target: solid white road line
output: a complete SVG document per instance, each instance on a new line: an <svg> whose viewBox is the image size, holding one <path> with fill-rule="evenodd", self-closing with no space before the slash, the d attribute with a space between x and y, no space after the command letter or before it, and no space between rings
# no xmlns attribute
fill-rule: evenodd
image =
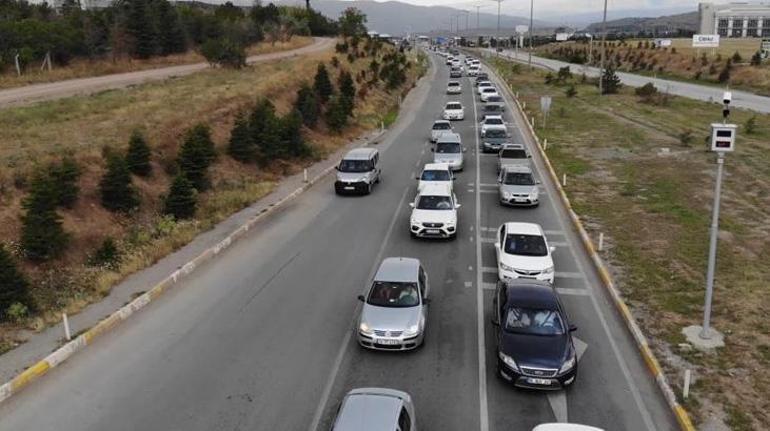
<svg viewBox="0 0 770 431"><path fill-rule="evenodd" d="M311 431L317 431L318 427L327 404L335 381L338 374L354 332L357 319L361 311L361 303L359 302L356 307L350 326L350 330L347 330L339 349L330 374L328 378L321 397L308 430ZM389 226L367 279L368 280L373 278L387 246L402 207L410 187L406 187L394 212Z"/></svg>
<svg viewBox="0 0 770 431"><path fill-rule="evenodd" d="M489 425L487 391L486 354L485 339L484 299L482 279L482 261L481 246L482 240L480 236L481 200L480 188L477 188L475 204L476 228L477 239L476 244L477 290L477 334L478 364L479 370L478 374L479 384L479 417L480 431L489 431ZM478 151L474 151L476 164L476 184L480 184L480 157ZM478 131L478 125L474 122L476 130L475 137L475 146L474 150L478 148L479 144ZM474 119L478 118L477 107L475 99L473 97Z"/></svg>

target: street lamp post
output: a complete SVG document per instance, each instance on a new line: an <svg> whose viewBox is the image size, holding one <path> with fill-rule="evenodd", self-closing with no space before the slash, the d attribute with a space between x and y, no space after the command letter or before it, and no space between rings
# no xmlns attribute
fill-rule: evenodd
<svg viewBox="0 0 770 431"><path fill-rule="evenodd" d="M532 67L531 66L532 60L533 38L533 16L534 0L531 0L530 10L530 14L529 37L529 45L528 66Z"/></svg>
<svg viewBox="0 0 770 431"><path fill-rule="evenodd" d="M498 56L499 58L500 46L500 41L499 37L500 27L500 12L501 4L502 0L497 0L498 5L497 18L497 26L495 38L496 42L495 44L495 48L496 56Z"/></svg>
<svg viewBox="0 0 770 431"><path fill-rule="evenodd" d="M602 24L601 54L600 66L599 89L600 97L603 93L603 79L605 66L606 34L607 3L607 0L605 0L604 3L603 19Z"/></svg>

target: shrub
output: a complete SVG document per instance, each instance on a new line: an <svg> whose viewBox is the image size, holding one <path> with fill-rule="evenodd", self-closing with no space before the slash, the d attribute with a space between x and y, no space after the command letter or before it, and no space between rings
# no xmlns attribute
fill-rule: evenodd
<svg viewBox="0 0 770 431"><path fill-rule="evenodd" d="M75 160L71 157L64 157L60 163L51 165L50 170L50 177L57 196L56 200L58 206L66 208L72 208L77 200L79 193L79 187L77 182L81 174L80 168Z"/></svg>
<svg viewBox="0 0 770 431"><path fill-rule="evenodd" d="M572 78L572 74L569 66L566 66L559 69L557 75L557 80L560 82L564 82L567 80Z"/></svg>
<svg viewBox="0 0 770 431"><path fill-rule="evenodd" d="M193 217L195 213L197 205L197 193L192 183L188 180L186 176L180 174L175 177L170 187L164 203L164 214L170 215L179 220L184 219L189 219Z"/></svg>
<svg viewBox="0 0 770 431"><path fill-rule="evenodd" d="M314 80L314 89L321 103L324 104L327 102L333 93L333 87L327 71L325 66L322 62L317 66L317 71Z"/></svg>
<svg viewBox="0 0 770 431"><path fill-rule="evenodd" d="M334 98L329 103L326 113L326 123L331 130L338 133L347 125L348 117L347 113L345 111L344 104L338 98Z"/></svg>
<svg viewBox="0 0 770 431"><path fill-rule="evenodd" d="M738 51L735 51L731 58L733 63L739 63L742 61L742 57Z"/></svg>
<svg viewBox="0 0 770 431"><path fill-rule="evenodd" d="M757 125L757 117L756 115L752 115L744 124L744 129L746 133L750 135L756 133Z"/></svg>
<svg viewBox="0 0 770 431"><path fill-rule="evenodd" d="M112 270L116 269L121 259L120 253L116 244L113 238L107 237L88 259L88 264L92 266L106 268Z"/></svg>
<svg viewBox="0 0 770 431"><path fill-rule="evenodd" d="M228 146L228 154L234 159L243 163L253 162L256 158L256 148L250 132L249 122L244 113L241 113L236 120L231 133Z"/></svg>
<svg viewBox="0 0 770 431"><path fill-rule="evenodd" d="M61 219L56 210L58 196L49 176L41 175L33 180L30 192L23 202L25 212L22 216L22 228L21 245L27 258L36 262L41 262L57 257L66 247L69 237L62 228Z"/></svg>
<svg viewBox="0 0 770 431"><path fill-rule="evenodd" d="M548 72L545 76L544 79L544 83L548 85L552 84L554 81L554 77L552 73Z"/></svg>
<svg viewBox="0 0 770 431"><path fill-rule="evenodd" d="M751 58L750 64L753 66L760 66L762 63L762 55L760 51L756 51Z"/></svg>
<svg viewBox="0 0 770 431"><path fill-rule="evenodd" d="M14 322L20 322L24 320L29 314L29 308L25 305L19 302L13 302L7 309L5 313L7 317L7 320Z"/></svg>
<svg viewBox="0 0 770 431"><path fill-rule="evenodd" d="M655 95L658 91L656 87L650 81L643 86L635 89L635 93L636 95L644 98L648 98Z"/></svg>
<svg viewBox="0 0 770 431"><path fill-rule="evenodd" d="M575 97L577 94L578 93L574 85L570 85L565 92L566 96L569 98Z"/></svg>
<svg viewBox="0 0 770 431"><path fill-rule="evenodd" d="M228 38L220 38L216 39L209 39L201 45L200 52L210 64L233 68L240 68L246 65L246 55L243 45Z"/></svg>
<svg viewBox="0 0 770 431"><path fill-rule="evenodd" d="M107 155L107 169L100 182L101 203L103 207L111 211L127 213L135 208L139 205L139 200L132 186L131 175L124 157L117 153L112 152Z"/></svg>
<svg viewBox="0 0 770 431"><path fill-rule="evenodd" d="M210 136L210 130L207 125L200 123L186 132L185 139L178 157L178 165L181 171L199 192L208 189L210 185L210 181L208 177L208 168L212 164L216 157L216 153L213 142Z"/></svg>
<svg viewBox="0 0 770 431"><path fill-rule="evenodd" d="M340 91L340 100L343 104L344 110L348 116L352 116L354 106L355 94L356 90L354 82L349 72L342 70L339 76L338 83Z"/></svg>
<svg viewBox="0 0 770 431"><path fill-rule="evenodd" d="M284 157L303 157L310 154L310 149L306 144L301 133L302 121L302 117L298 110L293 110L281 119L281 128L280 137L282 150L280 155Z"/></svg>
<svg viewBox="0 0 770 431"><path fill-rule="evenodd" d="M138 130L134 130L129 140L129 144L126 156L126 161L129 171L133 174L144 177L150 175L152 168L150 161L151 151L142 133Z"/></svg>
<svg viewBox="0 0 770 431"><path fill-rule="evenodd" d="M618 92L621 86L620 80L615 71L613 67L609 67L605 69L605 70L601 78L603 86L602 89L602 94L614 94Z"/></svg>
<svg viewBox="0 0 770 431"><path fill-rule="evenodd" d="M683 146L685 146L689 147L693 139L693 134L691 130L685 130L679 134L679 138L680 142Z"/></svg>
<svg viewBox="0 0 770 431"><path fill-rule="evenodd" d="M280 156L280 127L279 120L275 114L275 109L272 103L266 99L262 99L256 105L250 117L250 131L252 138L257 150L257 158L263 166L276 158Z"/></svg>
<svg viewBox="0 0 770 431"><path fill-rule="evenodd" d="M10 252L0 243L0 321L17 320L21 313L19 312L21 307L27 308L31 303L28 291L29 284L26 278L19 269L17 264Z"/></svg>
<svg viewBox="0 0 770 431"><path fill-rule="evenodd" d="M720 73L717 79L721 83L725 83L729 82L730 78L730 67L727 63Z"/></svg>

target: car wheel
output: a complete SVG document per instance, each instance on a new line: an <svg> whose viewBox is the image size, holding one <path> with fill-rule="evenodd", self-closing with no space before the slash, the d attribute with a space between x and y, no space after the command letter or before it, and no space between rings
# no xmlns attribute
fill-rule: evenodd
<svg viewBox="0 0 770 431"><path fill-rule="evenodd" d="M416 239L417 239L417 237L416 233L415 233L411 231L410 230L410 234L411 238Z"/></svg>
<svg viewBox="0 0 770 431"><path fill-rule="evenodd" d="M381 180L381 174L379 174L376 179L375 183L378 184L380 184Z"/></svg>
<svg viewBox="0 0 770 431"><path fill-rule="evenodd" d="M367 186L365 194L369 195L370 194L372 193L372 183L368 183Z"/></svg>

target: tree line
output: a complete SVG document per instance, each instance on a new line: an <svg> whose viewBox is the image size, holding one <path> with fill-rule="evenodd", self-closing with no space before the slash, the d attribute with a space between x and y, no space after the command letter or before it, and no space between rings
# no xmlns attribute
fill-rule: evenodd
<svg viewBox="0 0 770 431"><path fill-rule="evenodd" d="M47 3L31 4L22 0L0 0L0 72L14 66L17 57L22 70L42 60L49 53L54 65L65 65L75 58L93 59L126 56L142 59L179 53L198 48L210 41L224 41L241 47L264 40L268 35L273 41L292 34L324 36L338 34L338 23L311 9L270 4L263 6L259 2L248 8L235 7L231 2L216 6L190 2L172 3L166 0L122 0L104 8L83 10L78 0L66 0L57 11Z"/></svg>

